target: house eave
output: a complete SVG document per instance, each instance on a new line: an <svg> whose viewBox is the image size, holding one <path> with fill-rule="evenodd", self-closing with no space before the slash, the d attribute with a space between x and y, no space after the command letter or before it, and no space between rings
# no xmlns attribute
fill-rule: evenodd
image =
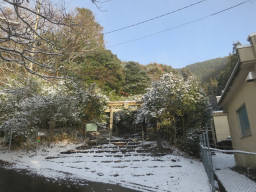
<svg viewBox="0 0 256 192"><path fill-rule="evenodd" d="M228 80L223 91L219 100L217 104L220 106L224 105L223 104L223 101L230 87L231 86L234 79L240 68L240 60L238 56L238 60L231 74L231 75Z"/></svg>

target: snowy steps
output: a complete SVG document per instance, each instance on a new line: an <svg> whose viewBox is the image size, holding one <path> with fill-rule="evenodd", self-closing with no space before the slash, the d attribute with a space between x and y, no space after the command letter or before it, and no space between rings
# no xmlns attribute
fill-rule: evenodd
<svg viewBox="0 0 256 192"><path fill-rule="evenodd" d="M159 153L152 154L152 152L151 145L147 143L146 142L144 146L144 142L138 140L126 139L118 138L120 139L114 139L110 140L110 143L93 146L84 145L80 146L73 150L69 150L67 151L61 152L61 154L88 153L94 154L94 157L102 156L107 155L111 157L111 153L113 157L117 157L122 158L120 157L136 156L140 156L138 155L145 156L149 155L158 156L163 156L167 154L165 153Z"/></svg>
<svg viewBox="0 0 256 192"><path fill-rule="evenodd" d="M153 157L151 156L157 157L154 159L150 161L162 161L159 157L166 155L166 153L160 153L162 152L155 153L153 154L149 145L148 144L144 145L140 142L136 142L132 141L129 139L121 139L117 140L113 140L111 144L104 144L91 147L85 146L87 145L80 146L75 149L61 152L58 156L54 157L49 156L44 159L48 160L52 160L61 158L70 157L69 155L72 155L76 154L78 155L73 157L80 158L79 154L87 154L94 160L92 161L86 161L89 162L97 162L105 164L112 163L117 163L140 162L146 162L150 160L146 157ZM74 162L75 163L82 163L84 162L78 161ZM132 159L127 160L127 157L132 158ZM173 167L179 167L178 165L174 165ZM145 157L142 160L141 157ZM173 160L174 163L177 160ZM159 166L157 166L153 168L157 168Z"/></svg>
<svg viewBox="0 0 256 192"><path fill-rule="evenodd" d="M108 144L103 144L95 146L81 146L71 150L61 152L55 157L47 157L46 160L52 163L57 163L58 165L72 169L76 172L79 170L83 171L84 173L93 174L97 175L97 177L106 177L108 174L108 177L117 179L122 178L127 169L134 169L130 174L130 178L136 178L140 179L147 180L147 178L156 177L156 173L159 174L159 169L164 171L170 169L182 169L182 165L180 162L179 158L174 157L170 159L168 164L165 163L166 159L161 157L167 154L166 153L158 152L154 148L155 146L148 144L151 142L147 142L143 146L141 142L131 142L129 139L128 143L120 145L121 142ZM160 189L159 186L146 186L135 183L124 181L125 185L130 186L138 190L146 192L159 191L166 191L171 192L168 190ZM106 175L105 171L98 170L98 172L96 167L108 167L108 169L113 169ZM64 162L69 162L67 167ZM83 161L79 160L83 158ZM91 165L95 165L95 167L91 166ZM173 179L170 177L171 181Z"/></svg>
<svg viewBox="0 0 256 192"><path fill-rule="evenodd" d="M140 146L139 148L137 147L129 148L131 147L125 148L127 147L113 148L115 147L109 148L93 148L85 150L70 150L59 153L62 154L80 154L84 153L93 154L94 157L104 157L102 156L109 157L120 157L139 156L162 156L166 155L166 153L162 153L160 152L152 154L151 150L149 149L145 149Z"/></svg>

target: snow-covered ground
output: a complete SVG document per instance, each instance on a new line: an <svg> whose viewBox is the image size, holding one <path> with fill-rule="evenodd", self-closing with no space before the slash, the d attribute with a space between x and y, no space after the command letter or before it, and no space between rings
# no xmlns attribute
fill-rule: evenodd
<svg viewBox="0 0 256 192"><path fill-rule="evenodd" d="M227 154L219 152L215 152L215 155L212 156L214 167L214 168L218 170L219 169L231 168L235 166L235 162L234 155L232 154Z"/></svg>
<svg viewBox="0 0 256 192"><path fill-rule="evenodd" d="M232 170L230 169L235 166L234 154L226 154L218 152L215 153L217 154L213 156L213 162L215 170L215 173L219 180L222 184L226 190L228 192L256 192L256 183L247 177Z"/></svg>
<svg viewBox="0 0 256 192"><path fill-rule="evenodd" d="M59 178L63 179L67 178L75 180L87 180L114 184L118 184L122 186L140 191L169 192L173 191L178 192L210 192L210 189L207 176L201 162L180 156L173 155L153 156L146 150L140 147L135 148L131 145L123 150L112 144L99 146L89 149L83 149L73 150L71 154L63 153L59 153L69 150L74 149L80 145L60 144L53 147L39 150L37 154L33 153L28 153L20 151L7 153L9 152L0 151L0 160L7 161L13 163L13 168L21 169L25 169L43 176L57 179Z"/></svg>

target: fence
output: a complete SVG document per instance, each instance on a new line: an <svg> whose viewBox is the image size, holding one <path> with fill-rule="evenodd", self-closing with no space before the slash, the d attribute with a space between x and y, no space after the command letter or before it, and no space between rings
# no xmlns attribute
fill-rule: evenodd
<svg viewBox="0 0 256 192"><path fill-rule="evenodd" d="M207 132L200 135L200 155L205 169L208 176L209 181L211 186L211 191L214 192L215 192L216 188L215 184L214 171L213 163L212 159L211 150L209 150L210 144L209 145L209 140Z"/></svg>
<svg viewBox="0 0 256 192"><path fill-rule="evenodd" d="M215 148L211 148L208 135L208 131L204 132L200 136L200 155L211 186L211 191L214 192L218 190L218 185L216 180L215 179L217 176L216 170L225 169L225 167L231 168L235 166L235 162L233 154L240 154L254 156L256 157L256 153L254 152L250 152L238 150L224 150ZM240 178L235 178L236 182L231 181L233 180L232 174L228 185L233 189L237 188L241 189L240 191L246 191L251 192L251 191L255 192L256 188L256 184L255 183L250 186L246 186L245 183L242 187L240 184L243 181L241 180L239 184L239 179ZM254 169L245 168L248 173L243 172L242 174L246 174L247 177L256 179L256 171L255 167ZM221 160L220 162L216 161L216 156L217 152L219 155L220 153L225 154L225 161L223 161L223 155L219 157ZM230 165L230 161L234 161L233 162L232 166ZM215 155L214 160L212 157L213 153ZM252 175L248 172L252 171ZM233 192L234 190L228 190L226 191L231 191ZM228 164L226 165L225 166L227 160ZM239 190L235 190L235 191L239 191ZM231 155L232 158L230 158ZM220 182L219 178L218 179Z"/></svg>

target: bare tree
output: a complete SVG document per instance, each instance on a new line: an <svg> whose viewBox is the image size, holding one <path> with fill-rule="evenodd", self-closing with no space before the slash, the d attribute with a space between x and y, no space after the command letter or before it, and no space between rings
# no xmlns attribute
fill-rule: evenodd
<svg viewBox="0 0 256 192"><path fill-rule="evenodd" d="M59 70L56 66L56 57L63 55L65 51L65 47L63 47L57 42L54 34L58 33L62 28L68 28L64 31L68 31L72 32L71 27L74 24L71 18L66 12L64 7L58 6L54 6L50 0L0 0L0 61L7 63L13 63L17 64L23 68L28 72L44 78L58 78L55 73ZM94 3L97 3L97 0L90 0Z"/></svg>

